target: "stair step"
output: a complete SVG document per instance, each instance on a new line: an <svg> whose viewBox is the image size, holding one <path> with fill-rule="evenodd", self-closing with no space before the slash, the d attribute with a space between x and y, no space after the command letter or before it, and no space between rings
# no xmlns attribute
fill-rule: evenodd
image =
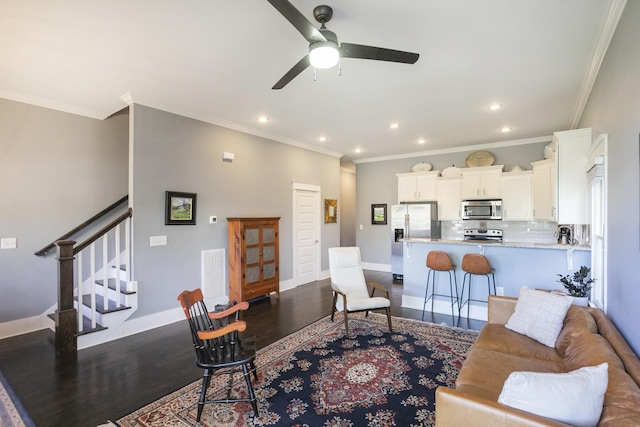
<svg viewBox="0 0 640 427"><path fill-rule="evenodd" d="M78 336L83 335L90 333L108 329L108 328L103 326L97 323L95 328L91 328L91 319L85 316L83 316L83 331L78 333ZM56 313L51 313L47 315L50 318L55 322L56 320Z"/></svg>
<svg viewBox="0 0 640 427"><path fill-rule="evenodd" d="M117 279L115 278L109 278L107 284L108 282L108 288L115 291L116 289ZM125 286L121 286L119 292L125 295L130 295L136 293L133 291L128 291L124 288L126 288L126 282L124 281L120 281L122 285L124 283ZM104 282L104 280L96 280L97 285L103 286Z"/></svg>
<svg viewBox="0 0 640 427"><path fill-rule="evenodd" d="M103 302L104 300L101 295L96 295L96 311L101 314L104 314L119 311L130 309L131 307L119 304L119 303L113 300L108 300L108 307L105 311ZM91 307L91 295L83 295L82 300L84 306Z"/></svg>

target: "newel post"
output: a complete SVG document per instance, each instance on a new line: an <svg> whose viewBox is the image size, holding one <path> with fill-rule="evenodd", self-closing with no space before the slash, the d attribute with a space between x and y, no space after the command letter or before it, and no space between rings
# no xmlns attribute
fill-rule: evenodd
<svg viewBox="0 0 640 427"><path fill-rule="evenodd" d="M70 361L77 359L77 312L74 307L74 297L73 293L74 285L74 252L73 245L77 242L69 240L56 241L58 248L58 309L56 313L55 347L56 355Z"/></svg>

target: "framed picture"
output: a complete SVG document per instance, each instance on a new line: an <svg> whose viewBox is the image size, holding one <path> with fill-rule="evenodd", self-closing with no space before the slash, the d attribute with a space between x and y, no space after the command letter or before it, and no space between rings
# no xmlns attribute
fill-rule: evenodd
<svg viewBox="0 0 640 427"><path fill-rule="evenodd" d="M335 199L325 199L325 218L324 222L327 223L337 223L337 200Z"/></svg>
<svg viewBox="0 0 640 427"><path fill-rule="evenodd" d="M387 204L371 204L371 221L372 225L387 225Z"/></svg>
<svg viewBox="0 0 640 427"><path fill-rule="evenodd" d="M180 192L166 191L165 214L165 225L196 225L196 201L197 193L192 193Z"/></svg>

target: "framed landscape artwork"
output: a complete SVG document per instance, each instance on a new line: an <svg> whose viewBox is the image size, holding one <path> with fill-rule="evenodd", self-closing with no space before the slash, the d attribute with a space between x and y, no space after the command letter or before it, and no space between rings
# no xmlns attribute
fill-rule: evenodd
<svg viewBox="0 0 640 427"><path fill-rule="evenodd" d="M371 204L371 221L372 225L387 225L387 204Z"/></svg>
<svg viewBox="0 0 640 427"><path fill-rule="evenodd" d="M196 225L196 202L197 194L193 193L166 191L165 212L165 225Z"/></svg>

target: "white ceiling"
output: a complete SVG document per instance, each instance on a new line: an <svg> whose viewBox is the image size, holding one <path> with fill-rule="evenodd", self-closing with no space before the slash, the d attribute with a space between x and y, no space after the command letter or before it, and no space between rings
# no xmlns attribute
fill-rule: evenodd
<svg viewBox="0 0 640 427"><path fill-rule="evenodd" d="M332 154L343 154L355 161L543 136L575 126L625 0L363 0L333 1L334 17L326 26L337 34L340 41L417 52L421 58L413 65L344 58L341 77L336 70L317 70L317 82L310 67L280 91L270 89L309 49L304 37L265 0L122 0L96 1L0 0L0 97L103 119L125 107L128 100L296 145L311 147ZM312 10L321 0L290 0L315 25ZM487 111L487 106L497 101L505 107L498 112ZM256 121L261 114L271 118L266 125ZM499 131L504 125L513 128L507 135ZM388 129L392 121L400 124L397 130ZM329 139L320 143L320 134ZM419 146L420 137L428 142Z"/></svg>

